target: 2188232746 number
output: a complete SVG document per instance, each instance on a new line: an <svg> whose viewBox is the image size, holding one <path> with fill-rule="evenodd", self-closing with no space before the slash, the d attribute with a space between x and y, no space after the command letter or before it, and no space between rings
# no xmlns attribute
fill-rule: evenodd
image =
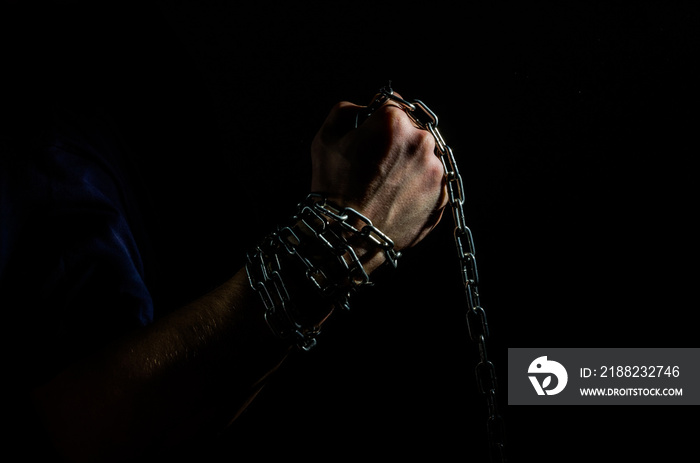
<svg viewBox="0 0 700 463"><path fill-rule="evenodd" d="M651 378L671 377L676 378L680 376L680 370L678 366L649 365L651 366L634 366L604 366L606 365L600 367L600 373L599 377Z"/></svg>

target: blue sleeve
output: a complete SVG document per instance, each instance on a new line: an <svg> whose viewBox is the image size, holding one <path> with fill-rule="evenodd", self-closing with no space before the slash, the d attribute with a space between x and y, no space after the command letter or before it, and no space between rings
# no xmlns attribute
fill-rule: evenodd
<svg viewBox="0 0 700 463"><path fill-rule="evenodd" d="M133 211L129 211L129 180L118 167L113 153L80 140L57 137L38 152L3 163L0 178L0 307L13 327L13 343L23 358L16 365L18 376L34 383L48 377L72 361L135 329L151 322L153 317L153 303L145 281L143 263L133 229Z"/></svg>

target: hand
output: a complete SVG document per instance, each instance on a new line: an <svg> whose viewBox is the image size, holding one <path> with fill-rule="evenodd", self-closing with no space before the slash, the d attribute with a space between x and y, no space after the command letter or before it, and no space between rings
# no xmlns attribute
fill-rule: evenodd
<svg viewBox="0 0 700 463"><path fill-rule="evenodd" d="M363 107L347 102L341 102L334 107L312 143L312 191L326 193L329 199L343 206L352 207L372 220L373 224L392 239L397 250L413 246L424 238L438 223L447 200L442 161L434 153L435 141L429 132L415 127L403 110L389 102L378 109L359 128L354 129L356 114Z"/></svg>

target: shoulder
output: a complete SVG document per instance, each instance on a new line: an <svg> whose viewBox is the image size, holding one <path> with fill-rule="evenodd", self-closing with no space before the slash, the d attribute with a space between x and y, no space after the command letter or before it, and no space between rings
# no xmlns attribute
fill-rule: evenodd
<svg viewBox="0 0 700 463"><path fill-rule="evenodd" d="M137 240L139 221L131 199L131 179L125 169L118 145L104 126L72 114L62 114L30 149L25 150L0 177L2 221L0 228L3 250L0 260L0 293L22 295L11 302L28 304L37 308L50 307L63 323L71 324L89 320L97 325L116 322L137 325L150 322L152 315L152 303L146 283L140 244Z"/></svg>

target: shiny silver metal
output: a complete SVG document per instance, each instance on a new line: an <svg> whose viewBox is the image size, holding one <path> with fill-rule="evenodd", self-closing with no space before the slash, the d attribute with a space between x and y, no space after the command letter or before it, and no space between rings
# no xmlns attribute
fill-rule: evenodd
<svg viewBox="0 0 700 463"><path fill-rule="evenodd" d="M476 377L480 392L485 396L488 410L487 431L491 460L495 462L507 462L505 451L505 427L497 405L497 387L495 366L488 358L486 344L489 332L486 314L480 303L479 280L473 234L467 225L463 206L465 198L463 180L459 173L453 151L447 144L438 127L438 117L422 100L407 100L396 95L390 85L380 90L363 114L358 113L357 126L385 103L390 102L404 110L415 126L420 129L429 131L435 139L435 153L443 163L444 177L455 227L454 232L454 240L460 264L462 281L467 301L466 319L468 332L471 340L478 345L479 359L475 369Z"/></svg>

